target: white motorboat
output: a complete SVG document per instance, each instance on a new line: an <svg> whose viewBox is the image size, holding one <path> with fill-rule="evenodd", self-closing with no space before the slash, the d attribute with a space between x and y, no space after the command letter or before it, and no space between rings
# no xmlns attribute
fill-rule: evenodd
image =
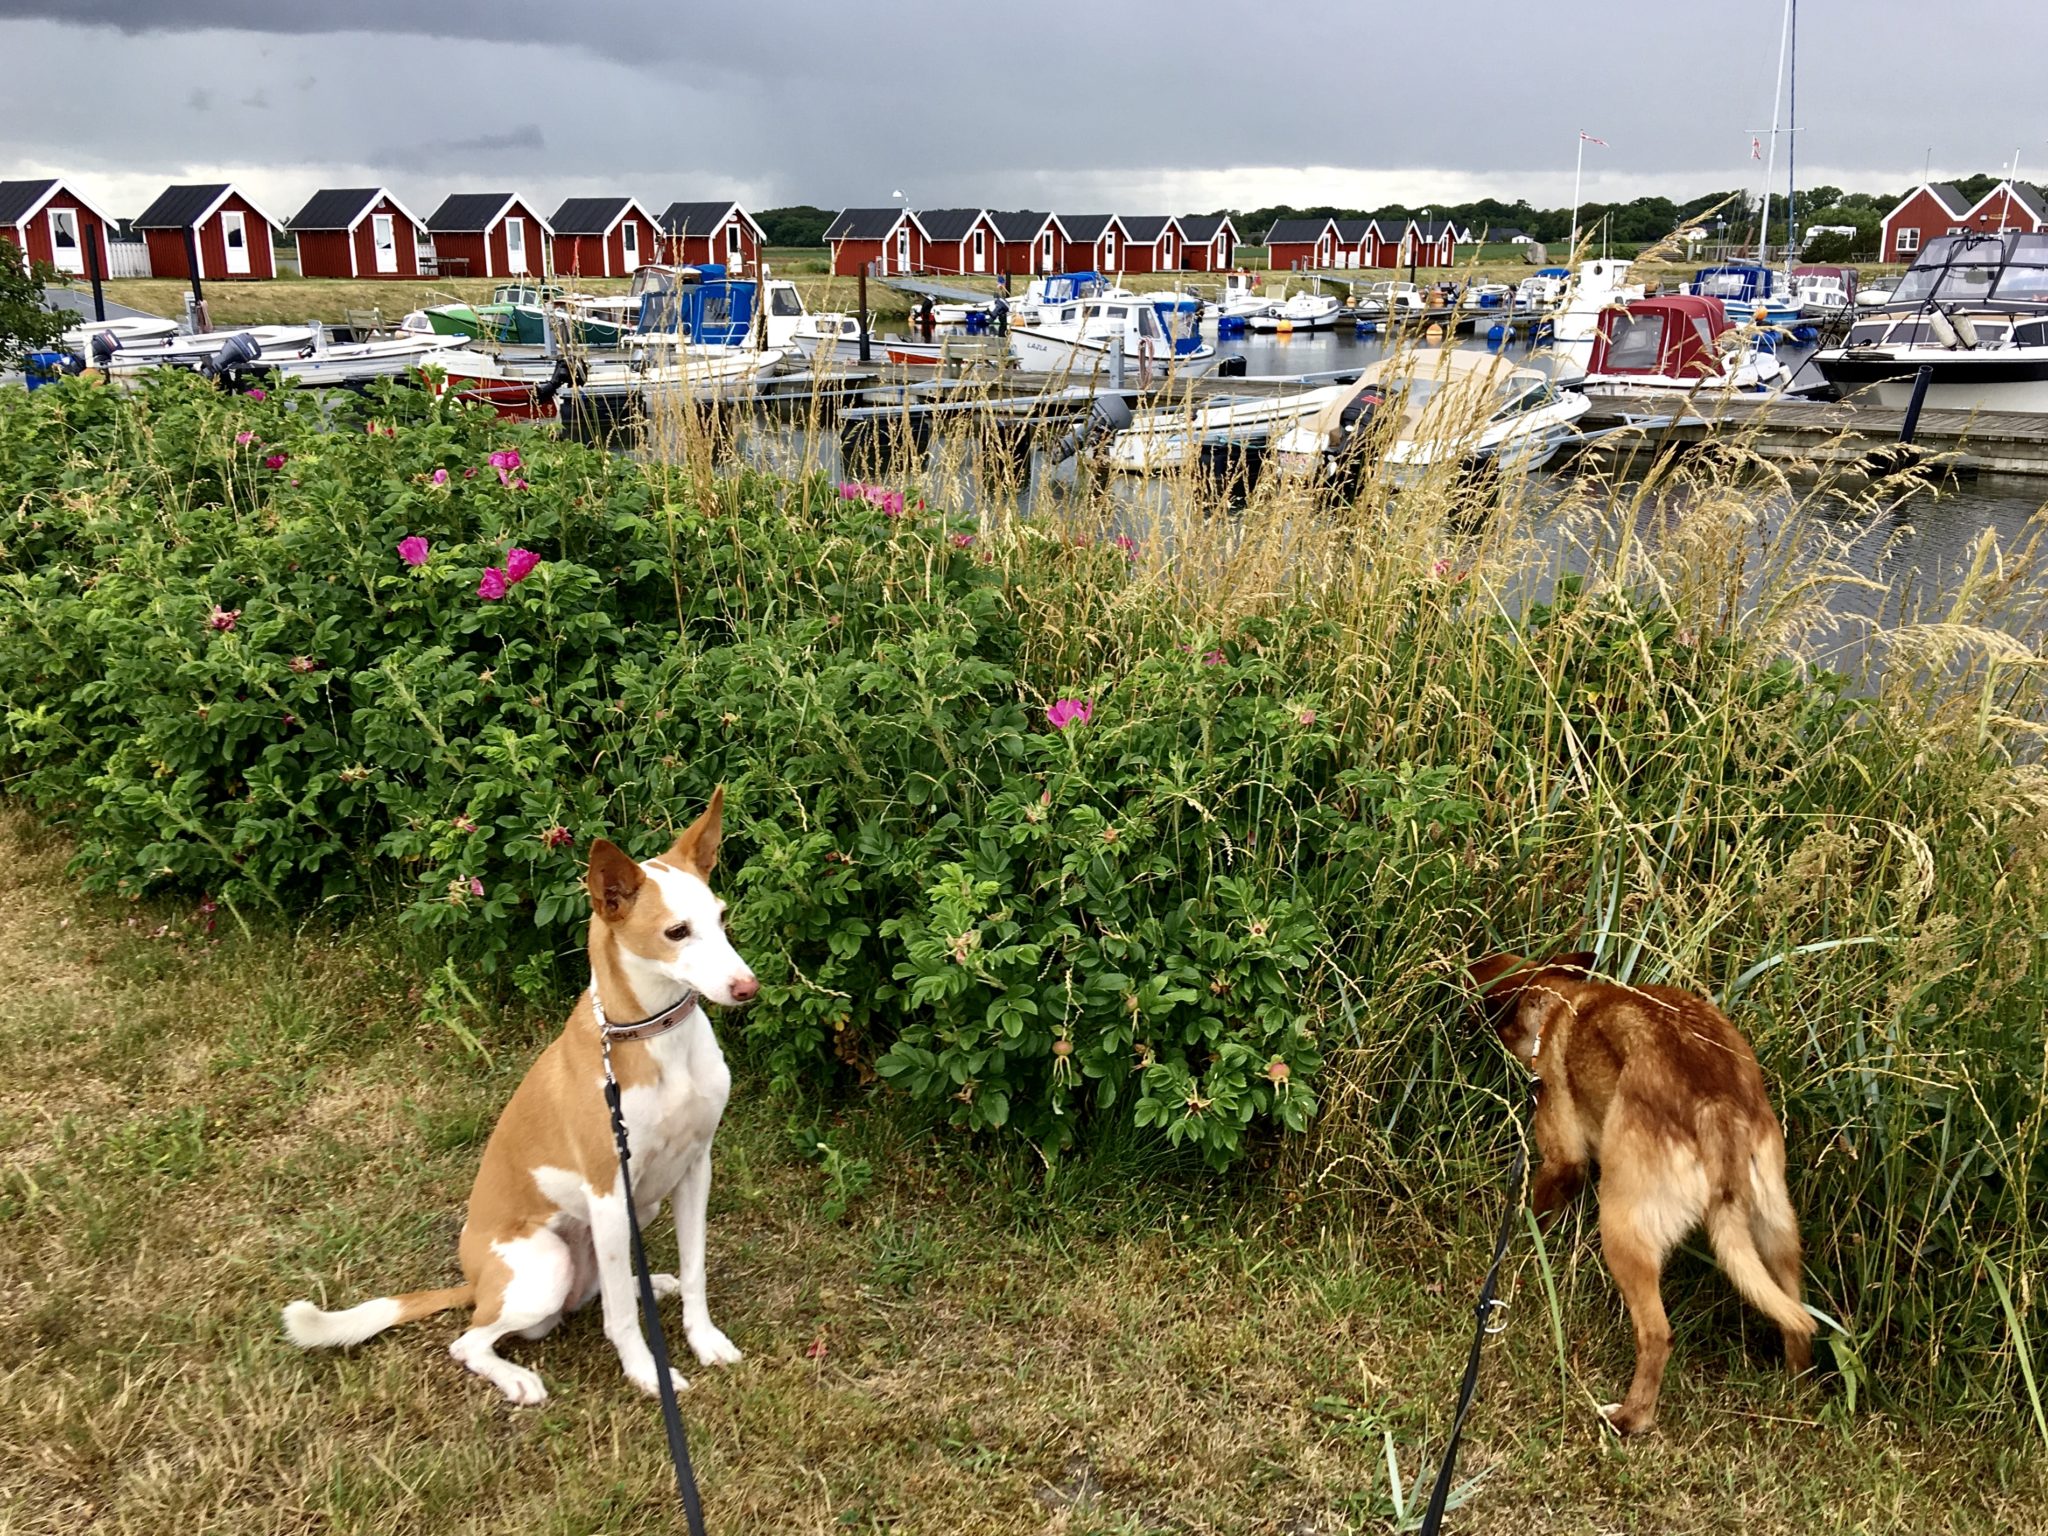
<svg viewBox="0 0 2048 1536"><path fill-rule="evenodd" d="M1807 264L1794 267L1791 273L1793 296L1799 306L1802 319L1809 320L1836 317L1854 308L1858 300L1858 274L1855 268L1838 265Z"/></svg>
<svg viewBox="0 0 2048 1536"><path fill-rule="evenodd" d="M259 326L192 335L176 334L122 343L108 364L113 374L127 373L160 366L198 369L215 357L232 337L246 337L258 348L258 368L268 365L268 360L294 356L314 345L314 326ZM87 336L87 353L90 359L91 336Z"/></svg>
<svg viewBox="0 0 2048 1536"><path fill-rule="evenodd" d="M1771 345L1774 334L1768 328L1732 327L1722 302L1715 297L1682 294L1639 299L1622 308L1609 308L1600 315L1585 376L1577 386L1592 394L1722 391L1759 392L1782 387L1786 377Z"/></svg>
<svg viewBox="0 0 2048 1536"><path fill-rule="evenodd" d="M1422 313L1427 307L1427 302L1421 289L1417 284L1405 281L1383 280L1365 284L1358 291L1360 308L1376 305L1383 314Z"/></svg>
<svg viewBox="0 0 2048 1536"><path fill-rule="evenodd" d="M1143 388L1168 376L1195 378L1212 371L1218 360L1214 346L1202 342L1192 350L1176 351L1174 340L1163 330L1155 306L1147 299L1135 296L1090 299L1060 306L1033 326L1013 325L1009 335L1011 356L1026 371L1089 375L1113 374L1120 365L1126 377Z"/></svg>
<svg viewBox="0 0 2048 1536"><path fill-rule="evenodd" d="M789 346L796 354L813 363L849 363L859 361L860 319L854 315L837 312L806 313L792 328L789 337ZM880 360L884 355L882 342L869 318L870 360Z"/></svg>
<svg viewBox="0 0 2048 1536"><path fill-rule="evenodd" d="M1031 279L1022 297L1012 301L1012 325L1031 325L1056 314L1062 309L1085 300L1103 296L1112 286L1104 281L1098 273L1091 270L1038 276Z"/></svg>
<svg viewBox="0 0 2048 1536"><path fill-rule="evenodd" d="M1276 297L1263 291L1263 279L1261 274L1243 270L1232 270L1223 274L1224 281L1218 296L1205 306L1204 317L1216 320L1247 320L1268 313L1277 305Z"/></svg>
<svg viewBox="0 0 2048 1536"><path fill-rule="evenodd" d="M93 338L109 333L123 348L162 342L178 334L178 323L174 320L152 316L137 315L113 318L103 321L85 321L64 330L61 340L64 349L82 357L89 357Z"/></svg>
<svg viewBox="0 0 2048 1536"><path fill-rule="evenodd" d="M1547 267L1521 280L1514 290L1513 309L1519 313L1546 314L1558 308L1566 301L1570 284L1570 274L1564 267Z"/></svg>
<svg viewBox="0 0 2048 1536"><path fill-rule="evenodd" d="M323 331L316 332L313 346L289 358L260 358L255 367L306 387L355 385L377 378L412 375L426 358L463 350L449 345L451 338L427 333L340 344L327 344Z"/></svg>
<svg viewBox="0 0 2048 1536"><path fill-rule="evenodd" d="M1925 406L1965 410L2048 412L2048 233L2005 232L1941 236L1927 242L1912 268L1899 279L1885 308L1857 315L1841 346L1821 349L1812 362L1837 393L1894 408L1908 406L1921 368L1929 370Z"/></svg>
<svg viewBox="0 0 2048 1536"><path fill-rule="evenodd" d="M1133 473L1160 472L1188 467L1209 450L1254 448L1353 390L1353 386L1339 384L1305 388L1289 393L1232 396L1227 393L1137 412L1128 426L1114 434L1097 456L1106 468Z"/></svg>
<svg viewBox="0 0 2048 1536"><path fill-rule="evenodd" d="M1329 295L1303 290L1283 298L1272 310L1247 318L1247 328L1258 333L1292 333L1325 330L1334 326L1342 306L1341 300L1334 294Z"/></svg>
<svg viewBox="0 0 2048 1536"><path fill-rule="evenodd" d="M1592 348L1604 313L1645 297L1644 285L1626 283L1631 262L1600 258L1583 262L1570 284L1565 302L1552 315L1550 323L1553 345L1553 376L1563 383L1582 375L1590 368Z"/></svg>
<svg viewBox="0 0 2048 1536"><path fill-rule="evenodd" d="M1281 474L1323 483L1349 483L1376 459L1397 485L1410 483L1431 469L1451 462L1467 468L1490 467L1517 472L1539 468L1578 435L1574 424L1591 406L1584 396L1556 390L1545 372L1485 351L1450 348L1406 348L1369 366L1339 396L1273 441L1268 463Z"/></svg>

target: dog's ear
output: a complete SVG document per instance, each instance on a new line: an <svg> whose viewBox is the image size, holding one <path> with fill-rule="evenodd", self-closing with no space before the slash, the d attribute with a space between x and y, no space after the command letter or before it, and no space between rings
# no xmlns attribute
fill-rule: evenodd
<svg viewBox="0 0 2048 1536"><path fill-rule="evenodd" d="M1555 954L1542 962L1542 968L1547 969L1568 971L1591 977L1595 966L1596 954L1590 950L1578 950Z"/></svg>
<svg viewBox="0 0 2048 1536"><path fill-rule="evenodd" d="M692 870L701 878L708 881L716 863L722 832L723 784L715 788L708 805L702 815L678 836L665 856L666 862Z"/></svg>
<svg viewBox="0 0 2048 1536"><path fill-rule="evenodd" d="M629 912L646 878L638 864L610 841L600 838L592 843L586 883L592 902L593 914L610 922L619 921Z"/></svg>
<svg viewBox="0 0 2048 1536"><path fill-rule="evenodd" d="M1503 995L1518 989L1520 982L1536 969L1529 960L1515 953L1501 953L1483 959L1473 964L1470 970L1473 981L1482 993L1492 997L1498 988Z"/></svg>

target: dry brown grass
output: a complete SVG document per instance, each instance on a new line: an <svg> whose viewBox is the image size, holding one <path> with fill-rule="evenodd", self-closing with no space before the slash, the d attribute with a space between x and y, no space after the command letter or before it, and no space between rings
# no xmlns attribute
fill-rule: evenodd
<svg viewBox="0 0 2048 1536"><path fill-rule="evenodd" d="M0 812L0 1168L0 1530L11 1532L674 1531L656 1410L624 1383L593 1315L524 1350L556 1394L542 1409L511 1410L443 1353L460 1323L445 1316L339 1355L300 1355L278 1335L275 1307L298 1293L338 1300L447 1280L465 1186L493 1114L552 1021L513 1014L480 1021L490 1062L418 1019L414 975L369 938L206 937L192 913L87 901L66 880L63 845L17 814ZM1307 1204L1270 1171L1227 1182L1106 1161L1059 1171L938 1148L881 1105L822 1121L753 1096L746 1066L719 1153L712 1222L712 1303L749 1360L731 1373L699 1372L685 1401L714 1532L1320 1532L1392 1530L1387 1437L1407 1479L1442 1429L1466 1343L1468 1308L1500 1191L1471 1190L1467 1240L1445 1249L1389 1213ZM1625 1447L1602 1435L1588 1405L1626 1372L1627 1332L1583 1232L1552 1239L1569 1327L1562 1381L1528 1248L1517 1249L1515 1325L1492 1346L1462 1470L1487 1477L1452 1529L1466 1532L2036 1530L2048 1525L2048 1485L2037 1453L1967 1426L1848 1414L1826 1389L1794 1390L1710 1319L1683 1316L1661 1434ZM842 1220L824 1216L820 1167L795 1152L790 1124L806 1124L875 1176Z"/></svg>

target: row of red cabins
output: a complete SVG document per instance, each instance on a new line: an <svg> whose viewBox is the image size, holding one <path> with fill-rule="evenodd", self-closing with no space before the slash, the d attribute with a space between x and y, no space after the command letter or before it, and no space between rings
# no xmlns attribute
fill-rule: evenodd
<svg viewBox="0 0 2048 1536"><path fill-rule="evenodd" d="M625 276L644 261L721 262L736 270L758 267L763 228L736 202L676 202L658 216L633 197L570 198L548 219L517 193L455 194L422 221L385 188L321 190L287 224L276 220L230 184L170 186L133 224L147 246L151 275L188 279L195 250L202 279L265 279L275 275L274 248L288 237L296 244L299 272L308 277L415 278L426 276ZM967 209L916 211L892 208L842 210L826 234L836 272L1027 274L1092 268L1109 272L1218 271L1234 265L1241 239L1228 216L1131 216ZM1279 220L1265 234L1269 266L1276 270L1451 266L1472 232L1437 220L1312 218ZM114 221L63 180L0 181L0 239L65 272L87 274L86 251L97 245L102 273L113 272L108 241ZM1972 205L1949 183L1922 183L1883 220L1880 259L1907 262L1933 237L1972 231L2048 229L2048 196L2029 184L2004 181Z"/></svg>
<svg viewBox="0 0 2048 1536"><path fill-rule="evenodd" d="M675 202L659 215L631 197L571 198L545 218L530 201L514 193L455 194L422 221L385 188L319 190L289 222L279 221L230 184L171 186L132 223L147 247L150 276L185 279L195 275L206 280L260 280L276 276L275 247L289 240L295 247L299 272L306 277L415 279L429 275L624 277L645 262L722 263L737 270L757 267L765 235L759 223L737 202ZM87 251L97 246L100 272L113 273L110 244L115 221L62 180L0 181L0 239L65 273L88 274Z"/></svg>

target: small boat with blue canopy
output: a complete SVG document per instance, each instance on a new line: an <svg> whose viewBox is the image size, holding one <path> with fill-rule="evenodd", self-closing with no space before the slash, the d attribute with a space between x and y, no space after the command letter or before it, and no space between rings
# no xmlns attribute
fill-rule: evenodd
<svg viewBox="0 0 2048 1536"><path fill-rule="evenodd" d="M1782 286L1779 273L1757 261L1736 261L1701 268L1683 291L1688 294L1720 299L1727 319L1734 324L1788 325L1797 323L1801 313L1801 302Z"/></svg>

